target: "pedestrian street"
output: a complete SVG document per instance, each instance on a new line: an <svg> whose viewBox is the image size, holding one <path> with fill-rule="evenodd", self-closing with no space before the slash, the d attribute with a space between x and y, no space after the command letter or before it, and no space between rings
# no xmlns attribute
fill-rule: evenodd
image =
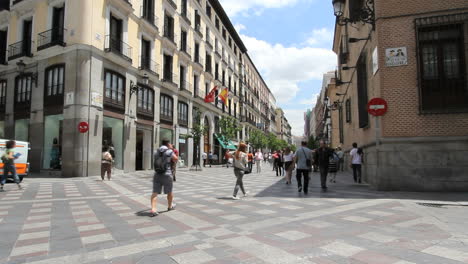
<svg viewBox="0 0 468 264"><path fill-rule="evenodd" d="M466 194L382 192L373 191L366 185L355 184L349 174L339 172L336 183L328 183L328 192L321 192L318 173L312 173L308 196L298 193L294 176L292 185L286 185L282 176L277 178L267 162L258 175L255 171L243 177L248 196L236 201L231 199L235 181L232 168L216 166L198 171L179 169L174 187L176 210L168 212L164 195L158 198L159 217L149 217L149 199L152 188L152 171L114 175L111 181L101 182L100 177L76 178L25 178L22 191L17 189L15 184L6 184L6 192L0 193L0 263L33 263L37 264L68 263L140 263L175 263L186 264L209 263L390 263L394 264L427 263L441 263L445 264L468 263L468 229L466 225L468 200Z"/></svg>

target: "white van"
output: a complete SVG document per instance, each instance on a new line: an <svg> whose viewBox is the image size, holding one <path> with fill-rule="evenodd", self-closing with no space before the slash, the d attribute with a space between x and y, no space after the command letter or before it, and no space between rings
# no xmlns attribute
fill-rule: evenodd
<svg viewBox="0 0 468 264"><path fill-rule="evenodd" d="M15 156L18 153L22 154L15 161L15 165L17 172L17 174L22 182L23 178L23 177L27 176L29 172L28 153L30 149L30 145L29 142L21 141L16 141L16 146L14 149ZM0 156L4 154L6 149L6 143L9 139L0 139ZM0 175L3 174L3 168L4 164L3 164L0 159ZM10 173L7 178L11 178Z"/></svg>

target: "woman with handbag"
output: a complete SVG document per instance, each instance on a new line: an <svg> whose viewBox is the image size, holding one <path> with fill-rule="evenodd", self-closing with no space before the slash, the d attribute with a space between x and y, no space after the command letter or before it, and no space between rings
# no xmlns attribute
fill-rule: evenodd
<svg viewBox="0 0 468 264"><path fill-rule="evenodd" d="M247 145L241 142L238 147L238 148L234 153L233 163L234 167L234 173L237 179L232 198L233 200L237 200L241 199L237 196L239 189L240 188L245 197L247 194L244 188L243 182L243 178L244 174L247 174L251 172L251 171L248 166L247 153L246 154Z"/></svg>
<svg viewBox="0 0 468 264"><path fill-rule="evenodd" d="M289 147L286 147L285 150L283 157L284 159L284 164L286 173L286 184L291 184L292 172L294 170L295 166L294 161L293 163L294 155L294 154Z"/></svg>

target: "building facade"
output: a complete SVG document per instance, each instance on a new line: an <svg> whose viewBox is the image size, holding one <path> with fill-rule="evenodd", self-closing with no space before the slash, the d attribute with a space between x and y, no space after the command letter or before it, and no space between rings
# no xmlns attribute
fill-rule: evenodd
<svg viewBox="0 0 468 264"><path fill-rule="evenodd" d="M344 117L337 122L343 137L340 143L349 151L353 142L363 147L365 154L364 176L369 183L377 189L386 190L459 191L468 191L468 161L466 157L468 150L468 67L467 63L468 39L468 8L466 0L451 0L447 1L427 0L401 1L397 4L386 0L334 1L337 18L333 49L339 56L336 84L340 98L338 107L343 108ZM378 119L367 114L367 102L374 97L384 98L388 104L388 112Z"/></svg>
<svg viewBox="0 0 468 264"><path fill-rule="evenodd" d="M60 170L63 176L100 175L101 149L105 144L114 146L116 156L115 168L126 171L151 169L154 150L164 138L170 139L179 151L182 165L191 166L194 162L194 148L190 133L195 120L209 128L201 140L199 149L221 154L221 147L214 134L219 131L218 122L222 116L231 116L240 120L243 130L236 140L246 140L250 129L259 127L266 122L258 111L252 111L251 120L243 119L244 98L252 96L251 103L259 107L272 96L264 81L249 87L248 79L261 80L258 71L248 71L253 65L241 40L219 2L215 0L10 0L8 5L0 6L0 86L1 90L0 131L2 138L12 138L31 142L30 169L36 171L53 169ZM204 98L214 87L218 87L217 93L226 87L231 92L226 106L217 98L214 103L205 103ZM78 131L78 124L83 123L89 130L83 134ZM259 92L254 96L250 87L255 87Z"/></svg>

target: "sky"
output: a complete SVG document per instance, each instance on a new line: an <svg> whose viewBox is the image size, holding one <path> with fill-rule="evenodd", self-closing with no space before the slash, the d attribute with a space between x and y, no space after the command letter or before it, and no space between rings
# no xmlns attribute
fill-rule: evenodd
<svg viewBox="0 0 468 264"><path fill-rule="evenodd" d="M308 109L312 109L316 101L316 97L320 93L323 74L336 68L336 56L332 49L334 24L335 20L333 13L332 0L219 0L246 46L249 54L268 86L275 96L278 106L282 108L292 128L292 135L303 136L304 132L304 124L303 113Z"/></svg>

